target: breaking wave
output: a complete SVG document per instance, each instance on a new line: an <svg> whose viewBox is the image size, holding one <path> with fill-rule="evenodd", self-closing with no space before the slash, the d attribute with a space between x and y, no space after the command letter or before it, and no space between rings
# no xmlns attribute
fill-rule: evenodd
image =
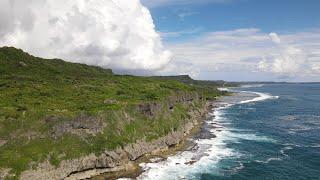
<svg viewBox="0 0 320 180"><path fill-rule="evenodd" d="M226 159L238 159L245 155L240 152L227 146L229 142L237 143L243 140L275 143L277 141L265 136L261 136L246 130L229 127L232 122L233 121L225 117L227 109L236 104L241 104L253 102L262 101L269 99L275 99L279 96L273 96L265 93L253 92L247 92L248 93L253 93L258 96L248 100L244 100L236 103L224 103L219 107L214 109L212 114L208 114L212 116L205 122L208 127L211 127L208 133L214 134L215 138L203 139L194 139L192 140L195 144L192 150L180 152L161 161L158 161L140 164L144 172L136 179L147 180L164 180L187 179L198 179L200 175L204 173L217 174L221 173L219 165L219 162ZM233 171L239 171L244 168L244 164L238 161L238 165L232 168ZM267 163L274 160L281 160L276 158L272 158L260 162ZM230 91L229 89L223 88L218 89Z"/></svg>
<svg viewBox="0 0 320 180"><path fill-rule="evenodd" d="M280 97L278 96L273 96L269 94L265 93L256 92L246 91L240 91L242 92L249 93L253 93L257 95L258 96L252 99L242 101L238 104L250 103L259 101L263 101L269 99L277 99Z"/></svg>

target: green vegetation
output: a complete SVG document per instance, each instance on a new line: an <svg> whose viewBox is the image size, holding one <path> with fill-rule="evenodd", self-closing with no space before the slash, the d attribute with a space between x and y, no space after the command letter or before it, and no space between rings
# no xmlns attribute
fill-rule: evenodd
<svg viewBox="0 0 320 180"><path fill-rule="evenodd" d="M201 88L206 87L210 88L219 86L220 87L232 87L240 85L238 82L228 82L220 80L216 81L200 80L195 80L190 77L191 76L185 75L182 75L178 76L156 76L153 78L164 80L175 80L180 82L186 84L194 86Z"/></svg>
<svg viewBox="0 0 320 180"><path fill-rule="evenodd" d="M183 94L192 94L197 93L206 98L212 98L222 94L214 88L217 84L203 84L196 81L188 82L183 82L173 78L169 79L162 77L139 77L114 75L111 70L81 64L71 63L56 59L43 59L32 56L18 49L10 47L2 47L0 53L0 168L11 168L13 173L19 175L22 171L33 167L39 162L49 159L52 165L58 165L61 160L75 158L94 152L98 154L107 149L113 149L143 138L150 140L163 136L183 124L187 116L187 110L191 108L197 109L201 107L203 102L195 102L191 105L177 104L173 112L169 112L169 107L165 107L169 97L177 97ZM70 122L77 118L80 114L84 114L89 117L97 118L105 126L102 131L93 135L78 135L74 133L63 133L54 137L52 133L59 124ZM158 102L162 106L156 116L149 116L140 112L137 107L148 102Z"/></svg>

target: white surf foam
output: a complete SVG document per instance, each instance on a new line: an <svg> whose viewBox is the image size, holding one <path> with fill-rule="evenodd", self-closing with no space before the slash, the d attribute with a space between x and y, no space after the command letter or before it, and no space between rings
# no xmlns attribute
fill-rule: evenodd
<svg viewBox="0 0 320 180"><path fill-rule="evenodd" d="M315 145L311 145L310 147L315 148L320 148L320 144L313 144Z"/></svg>
<svg viewBox="0 0 320 180"><path fill-rule="evenodd" d="M239 162L239 166L234 167L231 171L234 173L235 173L241 170L245 167L243 163L244 162Z"/></svg>
<svg viewBox="0 0 320 180"><path fill-rule="evenodd" d="M215 131L216 138L206 139L199 139L194 141L198 147L198 149L194 151L189 151L181 152L176 155L170 157L166 160L161 162L155 163L143 163L139 165L146 171L140 175L137 179L156 180L186 179L193 179L197 172L206 173L211 173L218 170L215 165L221 160L225 158L235 158L241 155L232 149L226 147L226 142L229 138L227 129L219 129L222 131ZM215 118L207 121L207 123L213 123L217 124L226 122L227 120L221 117L222 113L221 110L226 108L229 106L225 107L216 109L213 114Z"/></svg>
<svg viewBox="0 0 320 180"><path fill-rule="evenodd" d="M273 96L269 94L265 93L256 92L248 91L240 91L242 92L249 93L253 93L257 95L258 95L258 96L252 99L246 100L239 102L239 104L251 103L253 102L262 101L270 99L277 99L280 97L278 96Z"/></svg>
<svg viewBox="0 0 320 180"><path fill-rule="evenodd" d="M248 84L246 85L241 85L241 88L247 88L258 87L262 87L266 84Z"/></svg>
<svg viewBox="0 0 320 180"><path fill-rule="evenodd" d="M230 91L230 89L221 87L216 89L220 90L218 91Z"/></svg>
<svg viewBox="0 0 320 180"><path fill-rule="evenodd" d="M287 146L285 147L280 150L280 152L281 154L286 157L289 157L289 155L285 152L294 148L291 146Z"/></svg>
<svg viewBox="0 0 320 180"><path fill-rule="evenodd" d="M215 109L213 113L211 113L213 119L207 120L207 124L214 124L222 128L214 128L209 131L217 137L209 139L198 139L194 141L198 147L197 150L180 152L173 156L169 157L165 161L146 163L141 163L140 165L144 171L137 179L142 180L165 180L188 179L195 179L198 174L209 173L219 174L220 171L217 165L221 160L226 159L239 158L244 155L226 146L228 142L237 142L241 140L262 141L274 142L273 139L263 136L259 136L246 130L246 131L239 129L229 128L228 126L231 122L230 120L224 117L224 110L235 104L224 104L224 106ZM263 93L253 92L249 92L259 95L259 96L249 100L238 102L242 104L246 103L266 100L272 98L278 98L278 97ZM235 168L236 170L240 170L245 167L240 162L241 166ZM265 161L267 162L278 159L272 159L272 158ZM228 88L223 90L229 90Z"/></svg>
<svg viewBox="0 0 320 180"><path fill-rule="evenodd" d="M310 145L301 145L290 143L286 143L282 145L286 146L291 147L292 150L292 147L297 147L299 148L304 147L302 148L306 147L309 148L307 147L316 148L320 148L320 144L314 143L313 143Z"/></svg>
<svg viewBox="0 0 320 180"><path fill-rule="evenodd" d="M230 138L234 138L236 142L236 139L243 140L255 141L264 142L269 142L276 143L276 140L273 139L266 136L259 136L255 134L249 134L235 133L231 133L229 134Z"/></svg>
<svg viewBox="0 0 320 180"><path fill-rule="evenodd" d="M268 163L271 161L282 161L282 159L281 158L277 158L273 157L271 158L266 159L268 160L263 161L259 160L255 160L256 162L261 163L267 164Z"/></svg>

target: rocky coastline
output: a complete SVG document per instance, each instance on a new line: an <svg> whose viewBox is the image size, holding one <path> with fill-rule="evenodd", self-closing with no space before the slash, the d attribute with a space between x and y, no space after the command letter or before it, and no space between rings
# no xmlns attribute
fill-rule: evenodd
<svg viewBox="0 0 320 180"><path fill-rule="evenodd" d="M135 143L127 145L112 151L105 151L101 154L97 156L97 155L93 153L77 159L67 160L63 160L58 167L52 166L48 160L38 165L36 168L25 171L21 174L20 179L26 180L30 179L37 180L50 180L67 179L71 180L91 178L106 173L113 173L121 171L135 171L138 160L147 155L154 154L158 154L172 149L182 143L188 135L192 134L192 132L204 119L204 117L213 106L213 102L210 100L204 100L200 97L196 95L196 99L206 102L200 110L195 110L188 112L190 116L189 120L177 130L172 132L165 136L148 142L147 140L143 139ZM152 107L157 105L147 106L143 106L142 110L151 115L153 113ZM193 101L194 98L183 96L179 102L189 103ZM174 106L172 102L169 102L169 107Z"/></svg>
<svg viewBox="0 0 320 180"><path fill-rule="evenodd" d="M226 94L217 89L218 86L226 85L224 81L196 81L187 76L153 77L141 77L113 74L112 70L75 63L71 63L58 59L45 59L33 56L13 47L1 47L0 52L0 63L2 68L1 85L2 101L0 123L0 179L81 179L111 172L134 169L134 165L157 152L166 153L180 146L185 138L193 132L210 105L210 101L217 97Z"/></svg>

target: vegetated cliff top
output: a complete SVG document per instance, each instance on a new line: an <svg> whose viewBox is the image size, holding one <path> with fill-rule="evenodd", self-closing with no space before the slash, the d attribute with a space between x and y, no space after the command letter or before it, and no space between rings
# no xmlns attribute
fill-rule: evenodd
<svg viewBox="0 0 320 180"><path fill-rule="evenodd" d="M192 103L187 106L179 103L172 109L166 108L167 99L171 97L178 98L187 94L192 99L193 94L200 94L202 98L212 98L222 94L213 86L195 86L172 79L161 79L153 77L142 77L115 75L111 70L87 65L67 62L57 59L46 59L35 57L13 47L2 47L0 53L0 169L9 168L17 175L37 163L48 159L52 165L58 165L61 160L76 158L93 152L98 154L107 149L111 149L131 143L143 138L152 139L160 137L179 127L184 122L187 115L188 107L199 108L200 104ZM160 108L158 115L154 115L153 109ZM145 104L157 102L150 107ZM144 115L143 111L154 116Z"/></svg>
<svg viewBox="0 0 320 180"><path fill-rule="evenodd" d="M175 76L155 76L153 77L157 79L168 80L175 80L189 85L201 87L205 87L205 86L209 87L220 86L218 87L229 86L237 86L241 83L235 82L228 82L221 80L196 80L192 79L189 75L179 75Z"/></svg>
<svg viewBox="0 0 320 180"><path fill-rule="evenodd" d="M108 69L104 69L99 67L89 66L83 64L73 63L68 62L58 59L45 59L32 56L25 52L20 49L17 49L13 47L2 47L0 50L0 70L1 74L8 75L25 75L32 76L40 78L49 78L53 76L78 77L94 77L101 76L112 75L112 70Z"/></svg>
<svg viewBox="0 0 320 180"><path fill-rule="evenodd" d="M67 62L59 59L46 59L35 57L19 49L12 47L2 47L0 50L0 70L1 78L0 85L3 91L7 91L11 88L12 93L16 91L25 95L27 95L22 92L27 90L33 92L36 98L36 94L48 95L47 98L54 94L56 99L69 97L68 101L79 100L77 103L94 101L93 106L97 106L104 99L110 98L129 103L133 102L158 100L177 91L198 91L203 90L207 92L214 91L216 86L222 85L216 82L206 83L210 81L197 81L192 79L188 76L139 77L127 75L117 75L113 74L111 69L104 69L100 67L90 66L83 64ZM203 87L195 87L192 85L200 85ZM19 96L14 97L19 98Z"/></svg>
<svg viewBox="0 0 320 180"><path fill-rule="evenodd" d="M216 89L217 82L207 83L193 80L189 76L151 77L141 77L118 75L113 74L112 70L88 65L68 62L58 59L46 59L35 57L19 49L12 47L1 47L0 52L0 118L4 119L4 123L8 119L13 119L17 120L26 119L38 119L50 114L58 114L62 116L74 116L82 112L94 115L102 111L117 110L121 109L126 106L139 104L151 101L158 101L178 93L195 92L201 93L209 98L216 97L219 93ZM0 124L0 137L19 127L7 128L11 124Z"/></svg>

